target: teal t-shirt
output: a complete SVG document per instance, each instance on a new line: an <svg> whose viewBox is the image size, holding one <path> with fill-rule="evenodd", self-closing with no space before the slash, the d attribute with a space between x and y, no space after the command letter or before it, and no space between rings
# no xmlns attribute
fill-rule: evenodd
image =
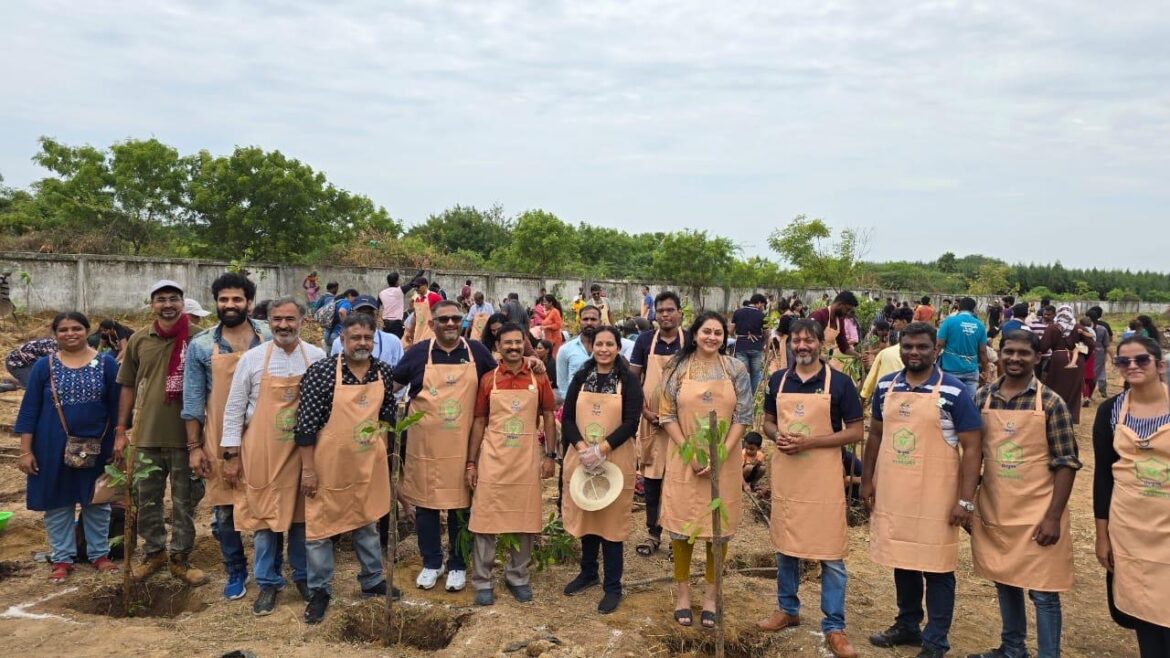
<svg viewBox="0 0 1170 658"><path fill-rule="evenodd" d="M987 335L985 325L968 311L963 311L953 316L947 317L939 326L938 339L946 342L939 366L944 372L964 374L979 371L978 355L980 346L987 345Z"/></svg>

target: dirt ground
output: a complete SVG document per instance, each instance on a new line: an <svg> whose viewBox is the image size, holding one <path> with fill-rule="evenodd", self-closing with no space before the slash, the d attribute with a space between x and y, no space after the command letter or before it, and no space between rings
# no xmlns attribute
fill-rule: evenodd
<svg viewBox="0 0 1170 658"><path fill-rule="evenodd" d="M376 640L380 601L359 603L355 560L348 548L339 551L334 600L324 624L310 628L299 621L303 606L290 588L281 595L275 614L257 619L249 611L258 589L251 583L245 599L227 602L219 595L224 582L217 544L210 534L208 508L200 508L194 563L212 575L210 584L193 590L176 587L165 573L150 581L149 595L135 606L133 618L115 618L111 592L121 581L121 576L101 576L82 564L64 587L48 584L46 565L32 561L33 554L47 549L39 514L24 509L24 477L15 466L17 439L5 431L0 437L0 509L16 513L0 536L0 639L8 655L108 656L223 655L239 649L257 656L317 656L338 653L359 656L446 656L465 658L485 656L620 657L707 655L712 632L681 629L672 622L673 596L666 581L631 587L629 583L668 576L671 568L664 549L650 559L635 555L632 545L643 537L641 507L635 513L625 558L626 597L618 611L605 617L595 611L601 588L567 599L560 590L576 573L576 564L559 564L533 575L534 602L519 605L498 585L496 606L477 609L470 593L423 592L412 585L420 564L414 537L403 538L395 578L407 596L399 609L408 619L402 637L423 648L396 645L385 649ZM1071 502L1077 584L1064 597L1064 654L1071 657L1137 655L1132 633L1113 625L1106 610L1103 573L1093 556L1091 414L1087 414L1078 431L1085 468L1078 477ZM819 630L819 585L814 571L807 575L801 590L804 622L800 627L766 637L751 627L776 607L774 574L730 574L724 581L730 656L827 656ZM882 650L869 646L864 637L891 624L895 611L892 573L869 560L867 526L851 527L847 616L850 635L863 656L913 656L910 649ZM968 542L963 537L951 655L963 655L997 646L1000 625L994 586L972 574ZM728 554L733 568L772 564L772 551L766 526L747 513ZM0 354L36 333L34 326L0 323ZM20 392L0 394L0 427L9 430L19 404ZM546 486L546 514L552 510L555 480Z"/></svg>

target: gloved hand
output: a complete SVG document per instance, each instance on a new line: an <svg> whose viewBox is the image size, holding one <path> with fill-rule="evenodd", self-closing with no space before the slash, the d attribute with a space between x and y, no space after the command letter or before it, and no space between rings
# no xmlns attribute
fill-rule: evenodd
<svg viewBox="0 0 1170 658"><path fill-rule="evenodd" d="M584 450L579 452L579 457L586 472L592 475L601 472L603 464L606 458L601 452L599 445L591 445Z"/></svg>

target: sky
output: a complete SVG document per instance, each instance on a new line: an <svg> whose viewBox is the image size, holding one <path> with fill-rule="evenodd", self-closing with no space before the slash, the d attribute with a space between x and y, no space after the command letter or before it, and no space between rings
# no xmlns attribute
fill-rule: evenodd
<svg viewBox="0 0 1170 658"><path fill-rule="evenodd" d="M770 256L766 236L798 214L824 218L833 228L870 228L869 260L932 260L943 252L980 253L1013 262L1061 262L1067 266L1168 270L1165 232L1170 170L1170 16L1164 1L1039 0L1027 2L835 0L719 3L708 0L556 2L549 0L263 2L85 2L9 0L0 4L0 172L9 186L23 187L46 174L30 161L41 135L104 147L122 139L155 137L187 154L203 149L222 155L243 144L278 150L323 171L338 186L367 196L410 225L455 204L485 207L499 203L510 215L538 207L574 223L581 221L637 232L699 229L731 237L747 255Z"/></svg>

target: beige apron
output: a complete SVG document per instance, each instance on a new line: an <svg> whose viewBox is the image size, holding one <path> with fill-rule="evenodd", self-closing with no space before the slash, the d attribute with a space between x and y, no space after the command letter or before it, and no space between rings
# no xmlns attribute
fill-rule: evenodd
<svg viewBox="0 0 1170 658"><path fill-rule="evenodd" d="M958 553L958 527L949 525L949 517L958 500L959 472L959 453L943 439L940 421L939 406L942 373L938 370L938 379L931 394L889 390L885 397L883 409L883 436L874 475L876 501L871 520L871 558L877 563L888 567L937 573L951 572L955 569Z"/></svg>
<svg viewBox="0 0 1170 658"><path fill-rule="evenodd" d="M607 460L621 469L624 478L622 493L615 501L603 509L594 511L582 511L570 495L563 496L562 503L564 529L570 534L578 538L587 535L597 535L609 541L620 542L625 540L629 534L634 488L634 454L633 441L628 440L607 456ZM588 445L599 444L622 424L622 395L620 382L616 394L608 394L580 391L576 405L576 424L582 438ZM571 446L566 450L563 467L564 482L569 482L580 463L576 449Z"/></svg>
<svg viewBox="0 0 1170 658"><path fill-rule="evenodd" d="M1113 466L1114 484L1109 517L1109 535L1114 557L1113 595L1116 607L1123 612L1150 623L1170 628L1170 597L1165 585L1170 577L1170 543L1167 539L1167 530L1170 526L1170 425L1162 426L1146 440L1142 440L1123 423L1128 414L1129 400L1128 395L1118 416L1113 444L1120 458Z"/></svg>
<svg viewBox="0 0 1170 658"><path fill-rule="evenodd" d="M469 531L480 534L521 533L539 534L542 528L540 468L543 452L537 438L537 421L540 415L535 376L530 372L531 384L524 390L501 390L495 386L495 375L505 367L501 364L494 373L487 424L478 460L478 481L472 500Z"/></svg>
<svg viewBox="0 0 1170 658"><path fill-rule="evenodd" d="M413 303L414 314L412 338L412 344L417 344L424 340L433 339L434 335L431 323L432 317L430 304L426 296L421 301L416 299Z"/></svg>
<svg viewBox="0 0 1170 658"><path fill-rule="evenodd" d="M287 531L292 523L305 521L304 498L300 493L301 461L299 450L294 440L294 433L302 376L273 377L267 372L274 344L269 342L266 348L258 398L252 417L245 430L241 442L240 457L243 474L239 485L234 491L234 525L237 530L254 531L258 530ZM307 357L302 343L298 348L307 366Z"/></svg>
<svg viewBox="0 0 1170 658"><path fill-rule="evenodd" d="M473 316L470 328L470 338L477 341L481 340L490 315L486 313L478 313Z"/></svg>
<svg viewBox="0 0 1170 658"><path fill-rule="evenodd" d="M212 474L205 481L205 496L203 500L214 506L232 506L236 491L222 479L223 464L220 442L222 437L224 410L234 374L243 353L220 353L218 344L213 340L213 348L210 360L211 370L211 388L206 401L205 413L203 450L212 467Z"/></svg>
<svg viewBox="0 0 1170 658"><path fill-rule="evenodd" d="M994 410L989 407L993 395L988 394L982 412L984 430L983 455L983 473L972 530L971 543L975 574L998 583L1048 592L1068 591L1073 583L1073 551L1067 506L1061 519L1059 540L1052 546L1043 547L1032 539L1035 529L1048 509L1054 489L1054 474L1049 468L1049 452L1046 430L1046 417L1042 403L1043 386L1037 380L1035 408L1022 411Z"/></svg>
<svg viewBox="0 0 1170 658"><path fill-rule="evenodd" d="M477 371L470 346L463 340L463 346L469 356L468 362L457 364L434 364L431 357L436 344L433 339L429 345L427 362L424 368L422 388L410 402L409 413L424 412L424 417L408 431L401 492L403 497L412 504L425 509L447 510L468 508L471 500L465 477L469 440L478 388Z"/></svg>
<svg viewBox="0 0 1170 658"><path fill-rule="evenodd" d="M387 452L386 432L379 427L379 413L386 394L386 382L380 380L358 385L343 385L341 363L344 356L338 355L333 403L329 420L319 433L314 452L318 486L315 496L305 500L307 540L319 540L363 527L390 513L391 490Z"/></svg>
<svg viewBox="0 0 1170 658"><path fill-rule="evenodd" d="M690 535L689 529L692 524L698 527L696 538L710 540L712 536L711 509L711 488L709 476L697 476L690 463L683 463L673 445L664 480L660 526L676 535ZM729 376L717 380L697 381L690 378L690 367L694 361L693 356L688 362L681 384L677 402L677 416L680 428L685 436L694 434L696 421L707 424L710 411L715 410L718 419L732 422L737 400L734 385ZM728 456L720 469L721 497L728 511L728 519L722 523L720 538L728 538L734 535L742 516L742 476L741 461L733 457L739 449L739 445L727 445Z"/></svg>
<svg viewBox="0 0 1170 658"><path fill-rule="evenodd" d="M828 447L801 451L795 455L787 455L778 449L773 452L770 471L772 494L771 529L772 544L777 551L791 557L820 560L837 560L846 557L848 547L844 474L840 447ZM824 394L783 394L787 371L782 377L776 399L778 428L782 431L807 436L821 436L834 433L831 415L831 368L824 366Z"/></svg>
<svg viewBox="0 0 1170 658"><path fill-rule="evenodd" d="M639 440L639 453L643 461L650 460L650 464L642 469L644 478L661 479L665 476L669 444L669 436L663 428L656 428L643 418L640 422ZM657 413L659 408L660 390L663 370L673 355L659 355L655 353L659 332L656 331L650 345L645 368L643 391L647 406L652 411ZM684 336L680 330L677 339L681 342Z"/></svg>

